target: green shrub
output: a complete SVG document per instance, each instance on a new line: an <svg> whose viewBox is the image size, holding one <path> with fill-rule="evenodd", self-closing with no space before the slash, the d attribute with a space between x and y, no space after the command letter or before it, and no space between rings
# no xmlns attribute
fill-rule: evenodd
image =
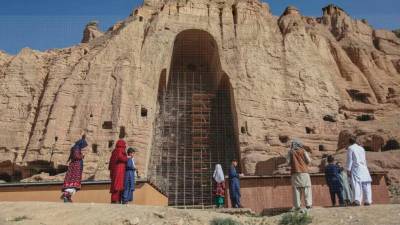
<svg viewBox="0 0 400 225"><path fill-rule="evenodd" d="M242 225L241 223L229 218L214 218L210 223L210 225Z"/></svg>
<svg viewBox="0 0 400 225"><path fill-rule="evenodd" d="M279 225L306 225L311 223L312 222L312 218L308 213L292 212L291 213L287 213L283 215L279 223Z"/></svg>
<svg viewBox="0 0 400 225"><path fill-rule="evenodd" d="M27 220L29 218L26 216L19 216L14 218L10 221L16 222L23 221L23 220Z"/></svg>
<svg viewBox="0 0 400 225"><path fill-rule="evenodd" d="M396 185L390 185L389 187L389 191L392 197L393 196L400 196L400 186Z"/></svg>

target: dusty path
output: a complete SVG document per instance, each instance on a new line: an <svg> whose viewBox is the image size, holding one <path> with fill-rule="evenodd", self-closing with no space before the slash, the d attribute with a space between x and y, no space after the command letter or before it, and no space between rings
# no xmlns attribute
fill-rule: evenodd
<svg viewBox="0 0 400 225"><path fill-rule="evenodd" d="M34 202L0 202L0 225L15 225L24 224L29 225L33 224L38 225L73 225L83 224L106 225L115 225L119 224L126 225L208 225L213 218L232 218L247 225L270 225L277 224L281 216L269 217L256 217L241 215L231 215L219 213L214 211L196 210L179 210L174 208L137 206L131 205L127 206L102 204L70 204L56 203ZM320 225L336 225L340 224L363 225L400 225L400 205L380 205L376 206L355 208L316 208L311 211L313 219L313 224Z"/></svg>

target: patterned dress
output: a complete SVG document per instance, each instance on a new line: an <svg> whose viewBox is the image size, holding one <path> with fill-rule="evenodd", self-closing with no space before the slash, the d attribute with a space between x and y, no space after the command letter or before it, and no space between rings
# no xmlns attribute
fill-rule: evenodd
<svg viewBox="0 0 400 225"><path fill-rule="evenodd" d="M225 182L220 182L222 183L216 183L215 192L215 203L218 208L223 206L225 203Z"/></svg>
<svg viewBox="0 0 400 225"><path fill-rule="evenodd" d="M64 183L62 189L62 191L69 188L75 188L76 190L80 190L81 188L81 183L83 168L83 156L80 148L74 148L72 151L68 168L68 170L65 176Z"/></svg>
<svg viewBox="0 0 400 225"><path fill-rule="evenodd" d="M225 183L223 182L219 183L217 183L216 186L215 191L215 195L220 197L224 197L225 195Z"/></svg>

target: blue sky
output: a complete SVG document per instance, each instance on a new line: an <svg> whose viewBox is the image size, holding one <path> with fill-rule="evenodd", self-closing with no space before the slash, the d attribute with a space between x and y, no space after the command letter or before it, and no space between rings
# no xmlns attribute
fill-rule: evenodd
<svg viewBox="0 0 400 225"><path fill-rule="evenodd" d="M95 20L99 21L102 30L105 30L116 22L125 18L130 14L132 10L142 4L142 0L1 0L0 9L0 49L12 54L16 54L21 48L28 47L35 49L42 50L53 48L60 48L70 46L79 43L81 39L84 26L88 21ZM393 29L400 28L400 0L299 0L265 0L270 6L272 13L279 16L287 5L293 5L300 9L303 15L314 16L318 16L322 15L321 8L331 3L337 4L344 9L352 16L356 18L365 18L376 28Z"/></svg>

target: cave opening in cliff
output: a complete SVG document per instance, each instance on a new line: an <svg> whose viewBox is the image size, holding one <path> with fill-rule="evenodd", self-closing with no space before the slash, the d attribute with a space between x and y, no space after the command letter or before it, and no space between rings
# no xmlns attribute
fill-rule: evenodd
<svg viewBox="0 0 400 225"><path fill-rule="evenodd" d="M8 182L19 182L24 179L29 178L35 175L38 175L42 173L46 173L50 176L55 176L66 172L68 168L66 165L60 165L54 166L54 162L50 162L45 160L36 160L34 161L30 161L25 164L27 165L18 165L9 161L7 161L0 163L0 180Z"/></svg>
<svg viewBox="0 0 400 225"><path fill-rule="evenodd" d="M217 43L209 33L199 30L186 30L177 35L174 44L172 59L169 74L163 69L160 79L152 150L149 171L150 180L168 195L169 205L178 206L204 206L213 204L213 193L214 185L212 175L216 164L221 164L226 174L231 160L238 157L237 130L235 125L234 101L232 89L228 75L222 71L218 51Z"/></svg>
<svg viewBox="0 0 400 225"><path fill-rule="evenodd" d="M35 160L37 161L32 161L28 162L26 167L22 168L25 170L24 175L24 176L29 177L38 174L43 173L47 173L51 176L55 176L62 173L66 172L68 168L66 165L58 165L57 168L54 164L54 162L50 162L45 160Z"/></svg>

